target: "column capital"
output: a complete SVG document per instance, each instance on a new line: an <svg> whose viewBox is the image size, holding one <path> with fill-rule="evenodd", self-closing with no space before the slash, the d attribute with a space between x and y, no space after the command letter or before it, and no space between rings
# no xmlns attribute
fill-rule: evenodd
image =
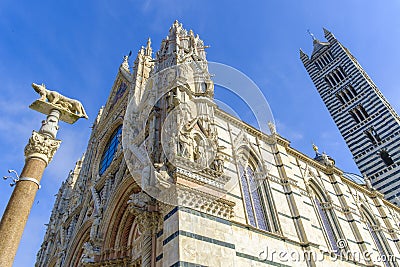
<svg viewBox="0 0 400 267"><path fill-rule="evenodd" d="M141 191L142 192L132 194L128 203L128 208L131 213L136 217L136 221L139 227L139 231L143 233L147 231L153 232L157 229L159 221L161 215L156 206L156 203L153 203L151 197L145 193Z"/></svg>
<svg viewBox="0 0 400 267"><path fill-rule="evenodd" d="M48 136L38 132L33 131L31 136L24 150L25 160L32 158L38 158L43 160L47 165L52 159L55 153L60 146L61 140L54 139Z"/></svg>

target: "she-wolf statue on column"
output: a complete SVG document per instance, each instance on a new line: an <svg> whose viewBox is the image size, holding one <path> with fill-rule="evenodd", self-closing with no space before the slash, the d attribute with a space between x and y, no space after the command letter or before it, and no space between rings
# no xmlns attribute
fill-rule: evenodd
<svg viewBox="0 0 400 267"><path fill-rule="evenodd" d="M40 94L40 99L38 99L45 102L47 101L51 104L58 106L60 108L68 111L79 116L79 117L88 118L88 117L84 109L82 104L77 100L66 97L55 91L51 91L47 89L46 88L44 84L39 85L32 82L32 86L35 91Z"/></svg>

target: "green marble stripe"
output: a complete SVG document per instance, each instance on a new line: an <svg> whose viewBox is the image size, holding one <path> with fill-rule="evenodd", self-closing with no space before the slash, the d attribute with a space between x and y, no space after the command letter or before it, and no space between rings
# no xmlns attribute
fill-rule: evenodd
<svg viewBox="0 0 400 267"><path fill-rule="evenodd" d="M271 189L282 194L286 194L284 192L277 189L273 187Z"/></svg>
<svg viewBox="0 0 400 267"><path fill-rule="evenodd" d="M195 215L200 217L204 218L217 222L228 225L231 225L232 223L230 221L217 217L204 213L188 208L184 207L179 207L179 209L180 211Z"/></svg>
<svg viewBox="0 0 400 267"><path fill-rule="evenodd" d="M258 262L263 263L269 266L289 267L291 266L287 265L270 261L266 259L265 260L261 259L258 257L253 256L248 254L237 252L236 251L236 256L248 259L253 261L257 261Z"/></svg>
<svg viewBox="0 0 400 267"><path fill-rule="evenodd" d="M164 246L168 243L174 239L179 236L184 236L195 239L210 243L221 246L233 249L235 249L235 245L230 243L219 240L204 236L189 232L181 230L179 230L172 234L163 241L163 246Z"/></svg>
<svg viewBox="0 0 400 267"><path fill-rule="evenodd" d="M318 229L318 230L322 230L322 228L313 224L311 224L312 227Z"/></svg>
<svg viewBox="0 0 400 267"><path fill-rule="evenodd" d="M226 194L233 197L241 200L243 198L241 197L236 195L229 192L226 193Z"/></svg>

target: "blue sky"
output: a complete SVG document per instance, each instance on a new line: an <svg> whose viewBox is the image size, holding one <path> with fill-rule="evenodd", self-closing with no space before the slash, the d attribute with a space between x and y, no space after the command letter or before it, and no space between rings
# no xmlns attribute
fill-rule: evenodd
<svg viewBox="0 0 400 267"><path fill-rule="evenodd" d="M105 103L123 56L132 50L134 56L141 46L145 44L148 37L152 38L154 50L158 50L160 42L167 34L170 26L176 18L188 29L193 29L210 47L207 51L207 60L224 63L238 69L247 75L261 88L269 103L277 123L277 131L292 142L292 146L313 157L312 141L334 158L340 168L350 172L358 172L346 146L299 59L299 48L310 54L313 45L307 29L311 30L317 38L323 40L322 26L328 28L355 56L396 110L400 110L399 89L400 52L398 48L400 41L400 1L394 1L341 1L207 1L145 0L105 1L101 0L35 1L1 0L0 5L0 105L1 109L0 126L0 144L2 151L0 158L0 175L7 175L7 169L14 169L20 172L24 164L23 149L33 129L38 130L45 116L27 108L37 97L30 84L43 82L51 89L82 101L90 118L71 125L61 123L58 138L63 141L52 162L46 170L19 249L14 266L33 266L42 240L58 188L85 149L90 132L90 127L100 107ZM2 214L12 191L7 182L1 181L0 186L0 213Z"/></svg>

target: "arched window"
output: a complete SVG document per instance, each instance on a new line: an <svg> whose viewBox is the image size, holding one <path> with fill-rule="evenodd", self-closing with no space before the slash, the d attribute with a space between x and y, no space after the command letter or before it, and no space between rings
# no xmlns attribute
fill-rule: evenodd
<svg viewBox="0 0 400 267"><path fill-rule="evenodd" d="M363 216L366 220L366 223L369 231L377 248L382 260L385 264L385 266L398 266L393 260L393 252L392 252L380 227L378 222L374 219L371 213L363 206L362 207L362 211L361 211Z"/></svg>
<svg viewBox="0 0 400 267"><path fill-rule="evenodd" d="M320 188L314 185L310 188L312 188L314 194L313 198L313 202L317 211L320 223L324 231L325 236L328 242L329 247L331 248L333 252L339 255L344 253L348 250L346 242L340 243L339 240L345 240L344 236L342 232L338 221L334 213L332 205Z"/></svg>
<svg viewBox="0 0 400 267"><path fill-rule="evenodd" d="M105 148L102 156L100 162L99 170L99 174L102 175L112 162L114 155L117 149L118 145L120 141L120 137L122 132L122 125L120 125L113 133L109 139L109 140Z"/></svg>
<svg viewBox="0 0 400 267"><path fill-rule="evenodd" d="M239 178L243 199L246 217L249 224L263 230L276 233L281 233L280 226L275 204L272 196L272 192L266 176L263 171L259 160L256 160L257 156L247 147L243 147L238 154L238 163Z"/></svg>
<svg viewBox="0 0 400 267"><path fill-rule="evenodd" d="M263 230L270 231L270 228L267 222L261 196L261 191L257 182L254 176L254 169L251 165L243 166L244 164L240 163L239 166L240 177L241 185L243 193L247 216L249 222L251 226L257 227Z"/></svg>

